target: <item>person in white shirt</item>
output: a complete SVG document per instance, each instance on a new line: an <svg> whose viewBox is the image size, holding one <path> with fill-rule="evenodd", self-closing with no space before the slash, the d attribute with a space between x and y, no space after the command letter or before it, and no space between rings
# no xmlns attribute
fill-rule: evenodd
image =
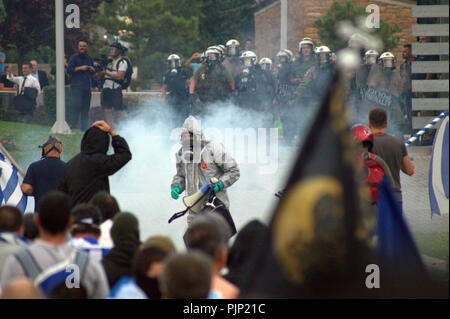
<svg viewBox="0 0 450 319"><path fill-rule="evenodd" d="M103 246L99 243L99 240L101 233L100 225L102 216L99 209L93 205L89 204L79 204L72 209L71 214L73 222L71 230L72 239L67 243L71 246L84 251L90 255L93 260L100 262L110 249Z"/></svg>
<svg viewBox="0 0 450 319"><path fill-rule="evenodd" d="M106 192L98 192L88 203L97 207L100 211L102 215L102 222L100 226L101 235L98 240L99 244L106 248L112 248L114 245L110 233L113 223L113 219L116 214L120 213L120 208L118 203L115 197L110 194Z"/></svg>
<svg viewBox="0 0 450 319"><path fill-rule="evenodd" d="M101 98L102 109L105 111L105 118L107 123L114 123L113 111L118 111L122 119L126 119L127 117L123 104L122 89L120 82L124 77L128 67L126 60L122 58L122 54L126 49L117 41L112 42L110 45L109 57L113 60L107 66L105 70L100 73L106 77L102 89Z"/></svg>
<svg viewBox="0 0 450 319"><path fill-rule="evenodd" d="M14 76L12 73L12 66L9 64L7 79L12 82L18 84L18 93L14 100L14 104L17 110L24 116L29 115L33 115L36 104L36 98L39 94L41 90L39 82L36 78L31 75L31 71L32 67L30 63L27 62L22 65L22 70L23 76ZM32 90L27 91L26 88L35 89L34 91Z"/></svg>

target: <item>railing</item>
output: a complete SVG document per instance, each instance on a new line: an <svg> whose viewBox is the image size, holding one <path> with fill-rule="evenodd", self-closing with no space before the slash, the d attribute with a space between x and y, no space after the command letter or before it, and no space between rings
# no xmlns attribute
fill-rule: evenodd
<svg viewBox="0 0 450 319"><path fill-rule="evenodd" d="M449 98L441 96L446 92L449 93L449 84L448 75L446 79L412 80L412 93L419 93L419 97L423 93L435 93L430 95L435 97L429 97L425 96L412 99L412 110L421 112L424 111L441 111L449 109ZM441 76L449 73L449 61L443 61L441 56L440 61L429 61L413 62L411 68L413 74L437 74ZM449 18L449 5L419 5L412 8L412 17L419 18ZM440 24L417 24L412 26L412 36L449 37L449 23L442 23ZM449 55L449 43L438 42L440 43L416 43L412 44L412 54L416 56L439 55L437 56ZM412 125L413 129L418 129L422 128L433 119L433 116L414 116L412 119Z"/></svg>

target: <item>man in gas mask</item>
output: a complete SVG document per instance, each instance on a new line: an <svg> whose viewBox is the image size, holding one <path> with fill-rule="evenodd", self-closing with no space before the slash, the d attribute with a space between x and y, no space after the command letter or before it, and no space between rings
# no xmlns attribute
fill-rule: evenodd
<svg viewBox="0 0 450 319"><path fill-rule="evenodd" d="M189 83L189 77L186 71L181 68L181 60L179 56L175 54L171 54L167 60L167 71L163 77L162 92L162 97L168 104L171 109L170 111L174 113L174 121L176 126L182 125L183 121L189 114L188 104L187 101L189 97L189 93L188 89ZM169 95L166 95L168 91Z"/></svg>
<svg viewBox="0 0 450 319"><path fill-rule="evenodd" d="M202 105L227 99L232 91L234 90L234 82L231 74L220 62L220 52L216 49L208 49L205 53L205 63L197 69L192 79L189 90L190 96L190 102L193 107L192 114L196 115L202 112Z"/></svg>
<svg viewBox="0 0 450 319"><path fill-rule="evenodd" d="M285 144L289 145L293 144L297 130L297 115L295 111L295 106L293 105L294 99L295 84L293 80L294 78L294 71L292 66L293 62L292 56L288 50L282 50L277 53L278 62L279 62L276 75L276 85L275 108L276 112L279 116L283 129L283 136Z"/></svg>
<svg viewBox="0 0 450 319"><path fill-rule="evenodd" d="M78 43L78 52L72 55L69 60L67 69L70 76L72 103L72 113L69 118L71 119L70 124L71 128L75 128L80 117L80 129L84 131L88 126L88 116L90 108L91 98L92 78L95 72L93 60L88 54L88 46L87 41L81 40Z"/></svg>
<svg viewBox="0 0 450 319"><path fill-rule="evenodd" d="M34 196L35 202L35 212L37 212L40 199L48 192L56 190L59 182L63 175L66 163L60 160L60 155L63 150L61 140L51 135L43 144L39 146L42 150L42 156L41 160L32 163L28 168L21 188L23 193L29 196Z"/></svg>
<svg viewBox="0 0 450 319"><path fill-rule="evenodd" d="M223 145L206 140L202 131L200 122L196 120L193 116L189 116L184 123L181 132L181 148L176 154L176 173L172 180L171 189L171 195L173 199L177 199L184 190L187 197L197 192L202 185L209 179L214 177L219 180L216 184L214 191L215 195L208 205L205 202L205 208L210 211L220 212L229 224L231 229L235 231L235 227L229 211L230 205L226 189L236 182L240 176L240 171L236 162L229 154L225 152ZM190 210L187 219L189 225L197 214Z"/></svg>
<svg viewBox="0 0 450 319"><path fill-rule="evenodd" d="M242 71L235 77L236 93L236 100L238 105L245 109L252 109L259 112L261 111L261 97L260 95L262 87L262 72L256 61L257 57L253 51L244 51L241 56Z"/></svg>
<svg viewBox="0 0 450 319"><path fill-rule="evenodd" d="M232 39L226 42L226 57L224 61L223 62L224 67L230 72L233 78L234 79L241 71L241 67L242 67L240 59L240 42L234 39Z"/></svg>
<svg viewBox="0 0 450 319"><path fill-rule="evenodd" d="M273 70L272 69L272 60L264 56L259 62L258 66L261 70L261 100L261 108L264 115L264 127L273 127L274 123L274 108L273 101L275 97L276 89L276 82Z"/></svg>
<svg viewBox="0 0 450 319"><path fill-rule="evenodd" d="M121 82L130 66L126 58L122 57L123 52L125 52L126 48L122 46L120 42L115 41L110 44L109 58L111 59L105 70L101 71L101 75L105 77L103 84L101 99L102 108L105 113L105 118L107 123L114 123L113 111L118 111L122 119L126 119L127 117L123 103L122 88L122 82Z"/></svg>
<svg viewBox="0 0 450 319"><path fill-rule="evenodd" d="M370 95L366 94L366 98L373 106L386 109L392 122L390 122L390 127L395 130L395 129L406 130L405 133L410 133L406 129L407 123L407 119L402 113L400 97L402 81L399 73L395 72L396 66L396 57L390 52L383 52L378 59L379 64L376 72L372 72L368 80L368 85L376 94Z"/></svg>

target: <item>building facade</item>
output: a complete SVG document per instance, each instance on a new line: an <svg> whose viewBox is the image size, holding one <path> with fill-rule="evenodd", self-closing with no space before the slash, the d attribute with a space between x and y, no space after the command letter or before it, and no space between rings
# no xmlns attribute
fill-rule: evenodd
<svg viewBox="0 0 450 319"><path fill-rule="evenodd" d="M320 45L326 45L326 43L320 43L317 28L314 27L314 22L319 18L324 16L332 4L333 0L287 0L287 47L294 52L298 52L298 44L301 39L305 37L309 37L313 39ZM380 18L388 24L392 24L397 23L400 28L399 32L394 35L400 38L397 48L392 50L398 61L401 61L401 51L404 44L415 42L415 38L411 34L411 26L418 22L411 14L412 7L417 4L415 0L352 0L355 6L362 7L366 7L370 4L375 4L379 6L380 10ZM256 47L259 51L261 57L266 56L274 59L280 48L280 22L281 0L275 1L264 1L255 12L255 43ZM338 0L343 3L346 0Z"/></svg>

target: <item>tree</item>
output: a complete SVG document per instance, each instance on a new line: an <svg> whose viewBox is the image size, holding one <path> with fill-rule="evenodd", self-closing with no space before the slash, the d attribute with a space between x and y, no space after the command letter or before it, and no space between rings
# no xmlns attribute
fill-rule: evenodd
<svg viewBox="0 0 450 319"><path fill-rule="evenodd" d="M249 38L254 39L254 18L253 9L256 3L252 0L223 0L219 1L213 0L199 0L201 12L200 21L200 36L201 44L205 47L214 44L224 44L231 39L236 39L241 42Z"/></svg>
<svg viewBox="0 0 450 319"><path fill-rule="evenodd" d="M49 57L49 59L54 57L54 53L48 53L48 50L54 51L55 44L54 7L54 0L2 0L7 17L0 24L0 28L2 31L0 35L0 46L7 48L15 48L17 51L19 68L26 58L30 58L29 55L38 51L37 55L42 54ZM66 0L66 4L72 3L78 5L80 9L80 18L82 26L87 22L102 0L90 0L89 2L78 0ZM69 29L65 28L65 38L66 52L72 53L75 40L84 35L82 29Z"/></svg>
<svg viewBox="0 0 450 319"><path fill-rule="evenodd" d="M104 12L94 15L92 23L105 29L107 33L130 44L130 50L129 55L134 65L139 66L138 79L141 84L144 77L160 81L166 68L166 58L172 53L176 53L186 57L191 55L196 49L198 38L199 7L197 1L193 0L131 0L123 1L117 0L104 5Z"/></svg>
<svg viewBox="0 0 450 319"><path fill-rule="evenodd" d="M342 4L336 0L331 4L330 8L323 17L318 19L314 22L314 26L318 28L318 33L320 41L328 46L334 51L347 45L346 41L337 37L335 31L337 22L347 20L356 21L358 17L365 16L367 14L364 7L357 7L349 0ZM390 25L384 21L380 19L380 28L371 29L382 39L386 51L396 47L399 41L399 37L394 36L400 29L397 24Z"/></svg>
<svg viewBox="0 0 450 319"><path fill-rule="evenodd" d="M4 6L2 1L0 1L0 22L1 24L4 20L6 16L6 12L4 8Z"/></svg>

